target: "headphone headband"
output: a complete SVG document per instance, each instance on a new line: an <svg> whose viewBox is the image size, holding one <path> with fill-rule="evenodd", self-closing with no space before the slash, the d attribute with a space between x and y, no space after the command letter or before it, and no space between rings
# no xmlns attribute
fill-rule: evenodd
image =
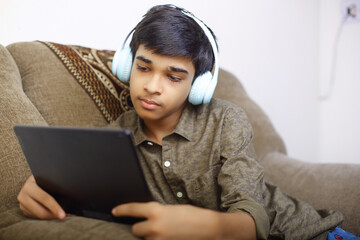
<svg viewBox="0 0 360 240"><path fill-rule="evenodd" d="M214 56L214 73L213 77L217 79L219 70L219 66L218 59L219 57L218 52L218 48L216 43L214 37L206 25L199 19L191 13L183 9L182 8L181 12L186 15L190 17L201 27L208 39L212 47L213 52Z"/></svg>

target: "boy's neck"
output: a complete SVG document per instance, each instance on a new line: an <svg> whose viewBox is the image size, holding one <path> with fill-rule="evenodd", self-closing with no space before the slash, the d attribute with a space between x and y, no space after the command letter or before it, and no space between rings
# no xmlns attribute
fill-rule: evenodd
<svg viewBox="0 0 360 240"><path fill-rule="evenodd" d="M163 124L165 123L157 121L153 122L149 121L144 121L144 128L143 130L148 139L159 144L160 145L162 145L162 139L166 136L168 135L175 129L178 122L179 121L177 121L173 123Z"/></svg>
<svg viewBox="0 0 360 240"><path fill-rule="evenodd" d="M152 121L143 119L143 130L148 139L159 144L160 145L162 145L162 139L166 136L170 134L176 127L181 117L183 111L185 107L185 102L180 109L180 110L170 116L167 117L160 120L154 120Z"/></svg>

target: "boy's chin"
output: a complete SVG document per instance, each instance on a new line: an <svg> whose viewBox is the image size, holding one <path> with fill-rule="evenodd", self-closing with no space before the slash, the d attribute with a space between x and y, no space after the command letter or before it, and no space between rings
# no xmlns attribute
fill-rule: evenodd
<svg viewBox="0 0 360 240"><path fill-rule="evenodd" d="M138 115L142 120L147 121L154 121L159 120L159 115L158 117L156 113L155 112L155 111L144 110L144 109L139 110L135 109Z"/></svg>

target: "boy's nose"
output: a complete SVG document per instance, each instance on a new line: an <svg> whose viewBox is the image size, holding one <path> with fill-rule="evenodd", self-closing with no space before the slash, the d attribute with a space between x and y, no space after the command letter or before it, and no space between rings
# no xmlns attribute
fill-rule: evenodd
<svg viewBox="0 0 360 240"><path fill-rule="evenodd" d="M150 77L146 83L145 82L144 89L147 91L152 94L161 94L162 92L162 87L161 76L154 74L151 78Z"/></svg>

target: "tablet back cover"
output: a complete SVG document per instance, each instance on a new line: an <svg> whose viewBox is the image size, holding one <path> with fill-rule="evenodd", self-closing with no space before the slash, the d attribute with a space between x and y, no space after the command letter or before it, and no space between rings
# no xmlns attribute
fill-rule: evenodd
<svg viewBox="0 0 360 240"><path fill-rule="evenodd" d="M63 127L22 126L18 125L14 129L29 165L38 185L53 196L60 204L66 212L78 215L108 220L117 220L127 223L126 219L112 217L111 209L119 204L129 202L146 202L152 200L133 144L130 131L125 129L89 128Z"/></svg>

